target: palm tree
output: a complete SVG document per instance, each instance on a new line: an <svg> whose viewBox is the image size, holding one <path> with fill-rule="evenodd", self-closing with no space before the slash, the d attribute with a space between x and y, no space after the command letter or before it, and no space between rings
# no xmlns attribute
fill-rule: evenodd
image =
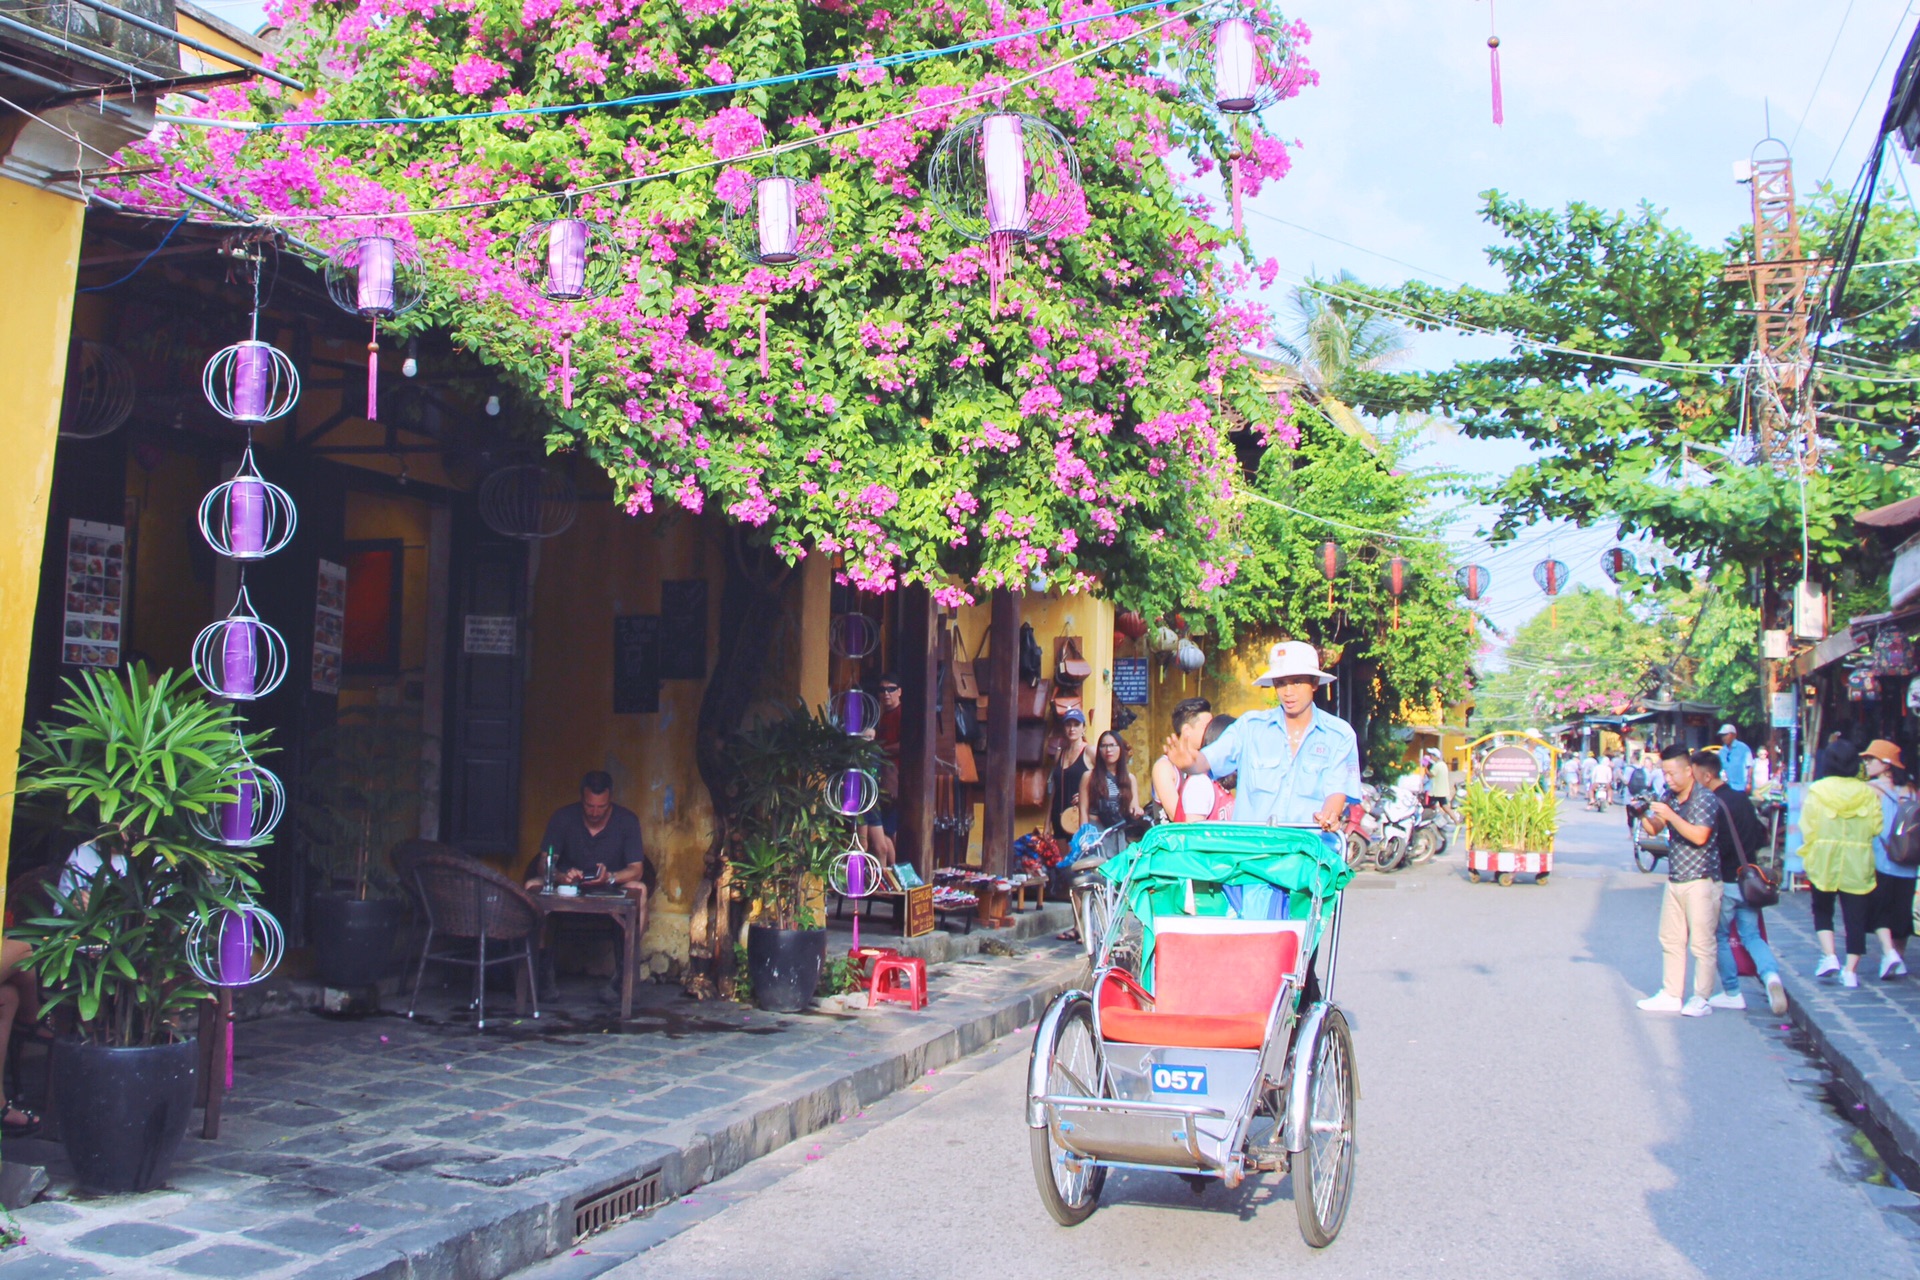
<svg viewBox="0 0 1920 1280"><path fill-rule="evenodd" d="M1294 289L1291 305L1297 321L1289 337L1275 337L1277 371L1304 387L1328 419L1345 432L1372 441L1372 435L1337 392L1352 374L1378 371L1402 359L1411 348L1411 335L1405 327L1385 313L1333 294L1311 281ZM1334 288L1359 284L1357 277L1344 270L1330 283Z"/></svg>

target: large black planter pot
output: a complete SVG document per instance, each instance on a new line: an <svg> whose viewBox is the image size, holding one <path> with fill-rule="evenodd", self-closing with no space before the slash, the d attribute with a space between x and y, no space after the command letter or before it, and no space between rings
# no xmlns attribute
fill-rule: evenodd
<svg viewBox="0 0 1920 1280"><path fill-rule="evenodd" d="M755 1004L762 1009L778 1012L800 1012L810 1008L825 964L826 952L826 933L825 929L803 930L785 930L753 924L748 931L748 972Z"/></svg>
<svg viewBox="0 0 1920 1280"><path fill-rule="evenodd" d="M113 1048L70 1040L57 1041L52 1050L52 1084L64 1147L80 1185L99 1194L150 1191L163 1183L190 1120L195 1100L197 1042L190 1038L177 1043L153 1047Z"/></svg>
<svg viewBox="0 0 1920 1280"><path fill-rule="evenodd" d="M405 902L388 898L357 899L349 893L315 893L310 900L308 931L319 978L330 988L357 989L375 986L387 974L394 944L406 914Z"/></svg>

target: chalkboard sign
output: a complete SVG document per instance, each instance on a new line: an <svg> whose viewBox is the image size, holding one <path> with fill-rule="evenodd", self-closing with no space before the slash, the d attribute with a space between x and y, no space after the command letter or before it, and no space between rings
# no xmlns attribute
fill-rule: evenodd
<svg viewBox="0 0 1920 1280"><path fill-rule="evenodd" d="M663 581L661 588L660 640L658 677L662 679L702 679L706 676L707 616L707 582L703 579Z"/></svg>
<svg viewBox="0 0 1920 1280"><path fill-rule="evenodd" d="M652 713L659 711L661 617L654 615L633 615L614 618L614 714Z"/></svg>
<svg viewBox="0 0 1920 1280"><path fill-rule="evenodd" d="M1149 660L1145 657L1123 657L1115 660L1114 675L1114 699L1123 705L1144 706L1149 702Z"/></svg>

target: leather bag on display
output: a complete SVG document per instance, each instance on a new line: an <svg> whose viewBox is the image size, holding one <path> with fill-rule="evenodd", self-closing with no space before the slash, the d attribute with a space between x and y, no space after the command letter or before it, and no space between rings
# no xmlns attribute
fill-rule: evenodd
<svg viewBox="0 0 1920 1280"><path fill-rule="evenodd" d="M1043 767L1022 767L1017 770L1015 792L1016 806L1020 808L1033 808L1045 806L1048 800L1048 770Z"/></svg>
<svg viewBox="0 0 1920 1280"><path fill-rule="evenodd" d="M1091 664L1083 655L1081 636L1065 635L1055 639L1055 681L1059 686L1077 688L1083 681L1091 676L1093 670Z"/></svg>

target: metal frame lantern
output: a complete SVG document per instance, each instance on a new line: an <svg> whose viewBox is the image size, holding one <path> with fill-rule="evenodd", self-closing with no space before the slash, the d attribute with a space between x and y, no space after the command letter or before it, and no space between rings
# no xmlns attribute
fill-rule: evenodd
<svg viewBox="0 0 1920 1280"><path fill-rule="evenodd" d="M299 374L289 356L255 336L216 351L203 370L202 390L210 405L223 416L234 422L249 424L276 420L290 412L298 401L301 389Z"/></svg>
<svg viewBox="0 0 1920 1280"><path fill-rule="evenodd" d="M854 735L862 734L877 727L880 714L880 704L874 696L862 689L850 688L833 694L828 700L827 715L830 722L843 732Z"/></svg>
<svg viewBox="0 0 1920 1280"><path fill-rule="evenodd" d="M568 304L592 301L610 294L621 281L623 256L606 231L590 221L574 216L570 198L566 212L560 217L534 223L518 238L514 258L514 271L531 288L551 302ZM562 408L572 408L573 371L570 360L572 340L570 335L561 342Z"/></svg>
<svg viewBox="0 0 1920 1280"><path fill-rule="evenodd" d="M132 366L118 350L107 344L86 339L75 340L67 368L59 431L60 437L70 439L93 439L109 435L120 427L132 413L136 398L136 379Z"/></svg>
<svg viewBox="0 0 1920 1280"><path fill-rule="evenodd" d="M830 649L836 657L851 660L863 659L875 652L880 642L880 628L875 620L863 613L851 612L835 616L829 624Z"/></svg>
<svg viewBox="0 0 1920 1280"><path fill-rule="evenodd" d="M733 247L750 263L770 267L788 267L823 257L831 252L832 214L824 185L777 171L754 178L751 187L737 200L721 199L724 234ZM770 376L767 300L763 297L759 309L759 367L762 378Z"/></svg>
<svg viewBox="0 0 1920 1280"><path fill-rule="evenodd" d="M1600 559L1603 572L1610 581L1617 583L1622 576L1634 574L1637 569L1637 561L1632 552L1623 547L1615 546L1602 552Z"/></svg>
<svg viewBox="0 0 1920 1280"><path fill-rule="evenodd" d="M1077 154L1062 132L1038 116L1008 111L973 116L950 129L937 145L929 162L928 189L934 204L948 224L968 239L986 241L990 315L998 313L1000 292L1014 244L1053 235L1072 213L1081 179Z"/></svg>
<svg viewBox="0 0 1920 1280"><path fill-rule="evenodd" d="M1386 563L1383 575L1383 583L1392 600L1392 627L1398 629L1400 602L1407 589L1411 568L1405 557L1393 556Z"/></svg>
<svg viewBox="0 0 1920 1280"><path fill-rule="evenodd" d="M878 801L879 795L878 779L870 772L860 769L845 769L831 776L826 783L826 792L829 803L838 815L847 818L857 818L871 810Z"/></svg>
<svg viewBox="0 0 1920 1280"><path fill-rule="evenodd" d="M241 745L242 760L225 771L222 784L233 790L234 801L217 803L211 813L190 815L190 824L203 838L229 848L257 848L269 843L285 813L286 797L284 786L273 772L256 763Z"/></svg>
<svg viewBox="0 0 1920 1280"><path fill-rule="evenodd" d="M259 560L286 548L297 528L297 509L289 493L262 478L249 443L232 478L208 492L199 507L198 524L204 538L219 555L237 561Z"/></svg>
<svg viewBox="0 0 1920 1280"><path fill-rule="evenodd" d="M237 907L217 910L196 920L189 930L185 946L185 957L192 972L204 983L215 988L236 988L255 984L271 976L284 954L284 934L276 918L267 910L244 899ZM254 958L255 951L263 953L257 965Z"/></svg>
<svg viewBox="0 0 1920 1280"><path fill-rule="evenodd" d="M535 463L506 466L488 475L481 483L476 500L482 518L489 528L500 535L530 541L544 540L564 533L577 519L578 494L568 477Z"/></svg>
<svg viewBox="0 0 1920 1280"><path fill-rule="evenodd" d="M415 308L424 296L425 268L416 250L390 236L376 235L350 241L329 257L325 265L325 284L333 302L345 312L370 320L373 326L368 346L367 420L378 419L377 396L379 359L378 324Z"/></svg>
<svg viewBox="0 0 1920 1280"><path fill-rule="evenodd" d="M252 606L244 583L239 589L232 611L224 618L209 625L198 634L192 647L192 667L197 678L212 694L234 701L251 701L270 694L286 677L289 656L286 642L274 628L261 621Z"/></svg>
<svg viewBox="0 0 1920 1280"><path fill-rule="evenodd" d="M1295 34L1280 19L1256 13L1240 3L1223 2L1204 6L1190 36L1176 49L1177 71L1186 96L1202 108L1232 119L1233 146L1226 168L1234 234L1243 234L1243 210L1237 175L1240 158L1247 150L1246 127L1238 119L1251 116L1297 93L1309 75Z"/></svg>

